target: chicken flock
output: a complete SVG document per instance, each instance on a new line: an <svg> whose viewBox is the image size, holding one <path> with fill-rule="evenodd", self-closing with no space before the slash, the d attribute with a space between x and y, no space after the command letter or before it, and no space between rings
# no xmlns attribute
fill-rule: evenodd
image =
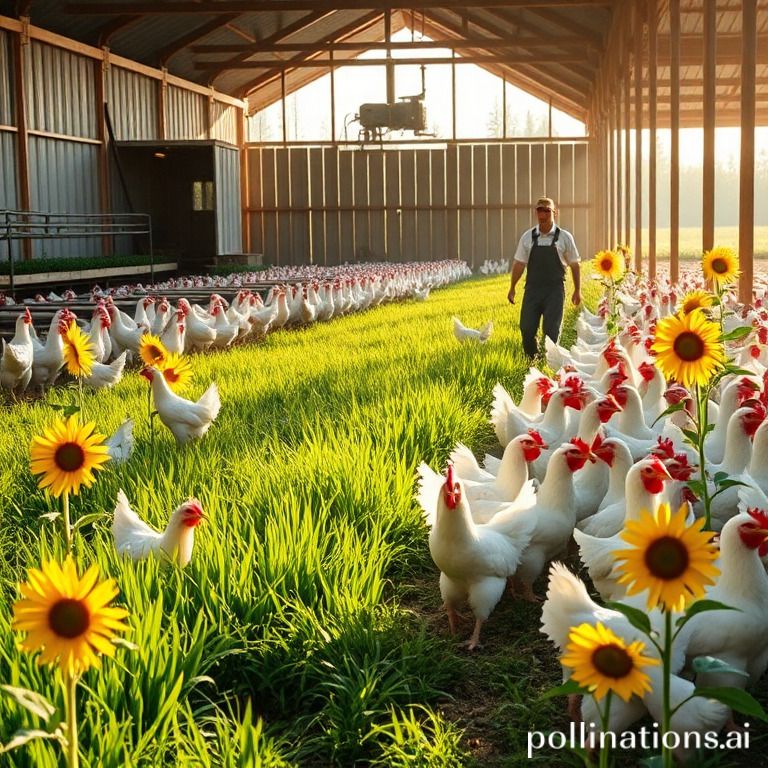
<svg viewBox="0 0 768 768"><path fill-rule="evenodd" d="M480 464L468 446L457 444L442 475L423 463L418 467L417 499L429 528L429 549L440 574L440 590L451 633L456 632L458 611L467 602L476 620L467 647L477 648L482 627L504 595L539 602L533 586L549 567L549 585L543 605L541 631L563 652L572 626L600 621L629 643L646 639L622 614L593 600L584 582L557 560L574 547L598 594L605 602L619 600L644 611L645 595L628 598L618 577L615 551L629 546L619 537L627 523L667 502L674 510L687 503L690 515L701 515L701 504L685 483L698 471L698 456L683 439L693 395L678 384L667 385L650 352L656 321L672 313L685 292L702 286L688 275L677 286L665 281L648 283L628 274L618 296L622 314L617 337L610 337L606 328L607 307L601 304L596 315L584 308L576 320L577 342L568 350L547 340L546 360L556 374L551 378L532 366L525 378L521 399L517 404L500 383L494 388L490 419L503 452L500 458L488 454ZM685 701L696 685L745 687L755 683L768 667L768 577L763 557L768 551L768 311L765 288L758 286L752 305L743 306L726 293L725 332L751 325L747 338L727 344L743 374L726 376L708 404L710 423L717 425L706 437L705 454L709 477L720 471L739 482L714 497L711 524L719 533L719 579L705 597L736 608L696 614L675 640L672 706ZM674 731L719 731L730 721L730 709L716 700L697 697L683 703L671 720ZM652 692L625 702L614 698L609 728L617 733L649 713L659 721L662 705L661 667L651 667ZM693 659L711 656L726 662L729 671L695 672ZM600 722L592 696L582 700L580 716L587 722ZM658 419L671 403L685 402L685 408ZM651 612L651 626L661 627L662 613Z"/></svg>

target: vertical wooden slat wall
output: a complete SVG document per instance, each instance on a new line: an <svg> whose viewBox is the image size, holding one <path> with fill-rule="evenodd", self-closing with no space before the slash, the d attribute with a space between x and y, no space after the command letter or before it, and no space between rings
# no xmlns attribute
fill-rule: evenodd
<svg viewBox="0 0 768 768"><path fill-rule="evenodd" d="M548 194L558 201L561 225L573 232L581 249L589 252L588 141L570 142L517 142L513 144L453 144L441 149L346 150L335 147L279 147L247 146L250 196L248 210L254 251L263 253L265 262L284 264L320 263L333 264L367 258L390 261L462 258L477 267L486 259L511 258L522 230L534 224L532 204L539 195Z"/></svg>

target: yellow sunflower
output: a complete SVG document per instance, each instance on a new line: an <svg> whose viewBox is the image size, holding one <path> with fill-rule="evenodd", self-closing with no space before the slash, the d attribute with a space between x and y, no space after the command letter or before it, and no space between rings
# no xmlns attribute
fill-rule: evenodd
<svg viewBox="0 0 768 768"><path fill-rule="evenodd" d="M717 247L704 253L702 261L702 268L705 279L713 281L719 287L733 282L739 277L740 273L738 266L738 258L736 253L732 248L726 247Z"/></svg>
<svg viewBox="0 0 768 768"><path fill-rule="evenodd" d="M667 379L673 378L685 387L690 387L695 384L706 385L715 371L725 362L725 353L720 337L720 327L708 319L702 310L695 310L684 316L671 315L660 320L656 328L655 339L651 349L657 356L658 366Z"/></svg>
<svg viewBox="0 0 768 768"><path fill-rule="evenodd" d="M103 469L102 465L110 459L103 435L94 432L95 423L80 425L76 414L65 420L59 420L49 427L44 428L44 434L33 438L30 450L30 469L33 475L43 475L38 484L40 488L48 488L56 498L66 492L78 495L81 484L89 488L95 481L93 471Z"/></svg>
<svg viewBox="0 0 768 768"><path fill-rule="evenodd" d="M627 702L634 695L640 696L651 691L650 680L641 667L658 665L660 660L641 655L646 646L639 640L628 645L599 621L595 626L585 623L571 629L569 635L569 642L561 659L562 664L572 669L571 678L589 689L592 696L599 702L610 690Z"/></svg>
<svg viewBox="0 0 768 768"><path fill-rule="evenodd" d="M713 563L717 556L717 550L712 541L713 533L701 531L705 521L702 517L689 526L685 525L689 507L684 503L674 515L667 504L661 504L654 515L643 509L639 519L627 522L620 537L632 547L612 552L618 561L622 561L618 568L620 573L619 583L628 584L627 594L632 595L648 590L647 606L649 611L661 604L668 610L683 610L688 603L703 596L706 586L714 583L719 570Z"/></svg>
<svg viewBox="0 0 768 768"><path fill-rule="evenodd" d="M95 362L95 357L93 344L74 321L69 324L66 331L62 336L64 359L69 373L74 376L83 377L90 376Z"/></svg>
<svg viewBox="0 0 768 768"><path fill-rule="evenodd" d="M39 650L38 664L58 662L61 669L71 677L86 671L90 666L100 666L99 654L114 656L115 647L111 641L116 633L129 629L122 621L128 614L127 610L107 605L119 592L113 578L97 584L100 569L94 564L79 579L74 562L70 555L61 566L53 560L43 563L42 570L29 568L27 583L20 584L20 591L23 597L14 604L13 629L29 633L22 643L22 649L31 652Z"/></svg>
<svg viewBox="0 0 768 768"><path fill-rule="evenodd" d="M616 251L604 250L598 252L594 257L592 261L594 270L600 277L609 278L615 281L619 279L624 272L624 261Z"/></svg>
<svg viewBox="0 0 768 768"><path fill-rule="evenodd" d="M169 353L159 336L154 335L147 333L142 336L139 346L139 355L146 366L160 366L167 358Z"/></svg>
<svg viewBox="0 0 768 768"><path fill-rule="evenodd" d="M178 391L183 389L189 382L192 376L192 366L189 359L177 353L169 353L166 358L158 367L172 391Z"/></svg>
<svg viewBox="0 0 768 768"><path fill-rule="evenodd" d="M678 308L679 314L687 315L697 309L701 309L712 306L714 298L710 292L699 289L687 292L683 297Z"/></svg>

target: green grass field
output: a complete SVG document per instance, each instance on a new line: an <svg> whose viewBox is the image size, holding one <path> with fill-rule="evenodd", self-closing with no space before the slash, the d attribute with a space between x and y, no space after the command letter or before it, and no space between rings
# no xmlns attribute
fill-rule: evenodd
<svg viewBox="0 0 768 768"><path fill-rule="evenodd" d="M218 382L224 407L204 441L179 449L162 424L153 451L146 419L146 382L133 371L114 390L87 397L86 413L110 434L128 413L137 419L137 451L127 464L102 472L95 487L73 500L74 516L113 509L118 488L123 488L137 511L156 527L165 526L168 512L189 495L199 497L210 520L199 527L192 563L184 570L152 560L135 564L116 557L107 521L85 528L75 547L80 566L93 562L118 581L137 651L119 649L115 660L87 673L78 693L82 764L102 768L182 766L220 767L335 766L508 768L526 765L526 731L568 727L563 700L538 701L540 694L560 681L560 667L552 648L539 632L540 607L503 599L484 631L485 648L470 656L460 646L472 627L463 625L459 639L449 637L421 515L413 498L416 465L423 460L438 468L458 439L479 452L498 448L487 420L493 385L499 380L518 396L525 369L516 329L517 310L506 304L507 277L474 280L433 293L427 302L390 305L309 329L275 333L262 344L194 358L196 378L188 396L201 394L211 380ZM56 415L48 404L74 401L75 391L58 388L44 401L5 407L0 413L0 629L0 682L31 688L62 704L61 679L17 649L18 636L9 630L11 606L27 567L62 552L61 531L39 517L50 505L27 471L28 440ZM0 758L3 767L51 768L60 764L60 751L49 742L38 741ZM491 318L496 328L488 345L458 345L451 332L452 313L474 327ZM0 695L0 743L20 728L39 727L38 721ZM544 751L531 762L547 767L580 765L574 754ZM598 285L586 280L588 299L594 304Z"/></svg>
<svg viewBox="0 0 768 768"><path fill-rule="evenodd" d="M701 227L684 227L679 229L679 246L680 258L686 260L698 260L702 256L701 233ZM739 240L739 227L716 227L714 241L716 246L731 246L738 252ZM754 227L754 251L755 259L768 259L768 227ZM669 260L670 244L670 228L657 228L657 259L662 260ZM643 252L647 254L648 240L648 230L643 228ZM634 249L635 229L630 229L631 238L629 245Z"/></svg>

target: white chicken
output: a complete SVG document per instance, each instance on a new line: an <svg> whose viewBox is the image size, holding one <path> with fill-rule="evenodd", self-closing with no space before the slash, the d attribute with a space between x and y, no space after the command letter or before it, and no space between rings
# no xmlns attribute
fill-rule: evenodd
<svg viewBox="0 0 768 768"><path fill-rule="evenodd" d="M74 313L65 308L56 312L53 317L44 346L35 336L31 336L34 351L31 382L33 386L43 388L53 385L64 363L62 333L65 333L70 323L76 320Z"/></svg>
<svg viewBox="0 0 768 768"><path fill-rule="evenodd" d="M133 451L135 442L133 434L134 422L132 418L127 418L115 432L112 436L105 440L109 455L113 462L118 464L125 463L130 457Z"/></svg>
<svg viewBox="0 0 768 768"><path fill-rule="evenodd" d="M219 412L221 405L217 385L213 382L197 402L189 401L175 394L170 388L163 375L155 367L145 367L140 373L151 383L154 406L162 423L171 431L179 444L185 444L191 440L201 438L207 431Z"/></svg>
<svg viewBox="0 0 768 768"><path fill-rule="evenodd" d="M462 343L466 341L476 341L480 343L485 343L490 337L493 330L493 324L490 320L478 330L466 327L462 323L459 318L453 316L453 333L457 340Z"/></svg>
<svg viewBox="0 0 768 768"><path fill-rule="evenodd" d="M224 311L221 304L216 304L212 310L212 314L215 320L214 329L216 333L215 339L211 347L219 349L224 348L230 345L237 338L239 331L239 326L228 322Z"/></svg>
<svg viewBox="0 0 768 768"><path fill-rule="evenodd" d="M440 571L440 589L452 635L456 630L457 609L467 599L475 617L474 631L467 645L471 651L479 645L481 628L503 595L509 578L513 576L517 568L521 553L528 543L534 522L530 516L521 515L517 512L497 514L492 521L484 525L475 525L465 500L461 482L449 464L444 482L439 474L428 486L422 482L420 497L429 509L427 517L432 517L429 546L433 560ZM535 498L530 486L530 503Z"/></svg>
<svg viewBox="0 0 768 768"><path fill-rule="evenodd" d="M15 325L15 335L8 344L2 339L2 357L0 361L0 385L4 388L16 392L23 393L27 388L31 380L34 355L34 349L30 334L32 319L30 311L27 307L24 312L17 317Z"/></svg>
<svg viewBox="0 0 768 768"><path fill-rule="evenodd" d="M119 382L122 376L128 353L126 349L122 354L109 364L95 362L93 363L91 375L83 378L83 383L88 386L94 389L108 388L113 386Z"/></svg>
<svg viewBox="0 0 768 768"><path fill-rule="evenodd" d="M181 568L185 567L191 559L194 543L194 530L205 517L200 502L195 499L189 499L174 510L164 531L161 534L145 523L131 508L125 493L119 489L112 525L112 532L118 554L128 556L135 560L140 560L152 556L165 558L176 561Z"/></svg>
<svg viewBox="0 0 768 768"><path fill-rule="evenodd" d="M189 302L186 298L181 298L178 303L179 308L182 312L185 320L186 329L185 336L185 351L205 351L212 345L216 337L216 331L196 314L193 310Z"/></svg>

